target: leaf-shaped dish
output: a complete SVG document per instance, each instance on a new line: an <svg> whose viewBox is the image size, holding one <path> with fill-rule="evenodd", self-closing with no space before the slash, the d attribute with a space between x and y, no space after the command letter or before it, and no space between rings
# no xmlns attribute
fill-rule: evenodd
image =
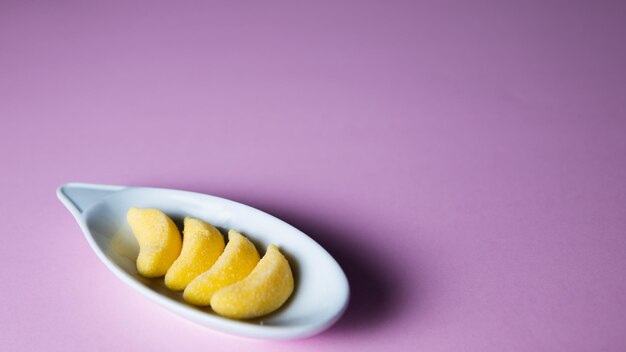
<svg viewBox="0 0 626 352"><path fill-rule="evenodd" d="M316 242L292 226L264 212L236 202L213 196L177 190L74 183L68 183L58 188L57 195L76 219L92 249L108 268L124 282L147 297L178 315L218 331L241 336L263 339L287 340L307 337L325 330L341 317L347 306L349 298L349 286L346 276L336 261ZM147 207L161 209L179 224L184 216L192 216L206 221L223 230L234 228L243 233L254 242L262 256L268 244L277 244L289 260L295 279L295 291L284 306L275 313L256 320L244 321L231 320L217 315L208 308L195 307L184 302L181 293L166 289L162 278L148 279L138 275L135 263L138 252L138 245L126 221L126 211L132 207Z"/></svg>

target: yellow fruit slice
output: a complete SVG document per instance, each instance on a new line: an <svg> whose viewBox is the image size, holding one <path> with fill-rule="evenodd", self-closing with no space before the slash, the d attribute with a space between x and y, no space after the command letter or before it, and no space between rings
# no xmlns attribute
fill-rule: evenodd
<svg viewBox="0 0 626 352"><path fill-rule="evenodd" d="M259 261L260 257L254 245L245 237L235 230L230 230L228 234L229 241L222 254L211 268L207 271L196 277L185 289L183 297L186 301L192 304L203 306L209 305L213 294L220 289L230 285L243 279L253 270Z"/></svg>
<svg viewBox="0 0 626 352"><path fill-rule="evenodd" d="M250 275L241 281L217 291L212 297L210 303L213 310L219 314L229 318L242 319L255 318L272 312L282 306L292 293L294 286L293 276L288 262L275 245L270 245L265 255L259 262Z"/></svg>
<svg viewBox="0 0 626 352"><path fill-rule="evenodd" d="M169 269L165 277L165 285L172 290L182 290L196 277L211 268L224 249L224 239L220 232L214 227L201 220L190 217L184 219L184 234L182 249L180 256L176 260Z"/></svg>
<svg viewBox="0 0 626 352"><path fill-rule="evenodd" d="M164 275L181 252L181 237L179 231L176 226L170 218L158 209L147 209L131 208L127 213L127 220L140 246L139 254L136 261L138 272L142 275L149 278L158 277Z"/></svg>

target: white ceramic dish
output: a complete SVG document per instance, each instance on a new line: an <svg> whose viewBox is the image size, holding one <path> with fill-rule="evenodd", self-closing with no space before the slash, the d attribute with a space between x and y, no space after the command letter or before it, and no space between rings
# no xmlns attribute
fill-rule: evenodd
<svg viewBox="0 0 626 352"><path fill-rule="evenodd" d="M349 286L346 276L335 260L316 242L292 226L264 212L236 202L208 195L176 190L74 183L68 183L58 188L57 195L76 219L92 249L108 268L124 282L147 297L175 313L200 324L225 333L254 338L283 340L302 338L316 334L330 327L343 313L347 306L349 298ZM162 278L146 279L137 274L135 263L138 252L138 245L126 222L126 212L132 206L159 208L178 222L187 215L202 219L223 230L233 228L248 236L257 246L259 253L263 255L267 246L272 243L280 247L290 261L296 283L294 293L283 307L273 314L253 321L238 321L220 317L209 309L196 307L183 302L181 293L171 291L164 286Z"/></svg>

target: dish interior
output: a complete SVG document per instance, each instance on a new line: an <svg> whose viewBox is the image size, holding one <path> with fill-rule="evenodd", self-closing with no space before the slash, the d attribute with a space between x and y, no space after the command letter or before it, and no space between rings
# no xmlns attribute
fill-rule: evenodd
<svg viewBox="0 0 626 352"><path fill-rule="evenodd" d="M262 257L269 243L277 245L288 259L294 276L295 286L294 292L287 302L277 311L269 315L254 320L240 321L241 324L263 325L264 327L281 326L307 325L322 321L328 321L338 314L347 299L347 282L343 273L332 257L314 241L293 227L267 214L253 208L234 202L215 197L187 192L142 188L130 188L113 194L87 209L84 215L86 225L96 245L104 256L131 279L151 290L170 299L181 307L206 313L206 319L228 319L220 317L208 307L199 307L188 304L182 299L182 292L175 292L165 287L162 277L153 279L144 278L138 274L135 263L139 249L138 245L126 221L126 213L130 207L158 208L172 218L182 232L182 221L185 216L192 216L203 220L219 228L227 242L227 231L232 228L238 230L253 242Z"/></svg>

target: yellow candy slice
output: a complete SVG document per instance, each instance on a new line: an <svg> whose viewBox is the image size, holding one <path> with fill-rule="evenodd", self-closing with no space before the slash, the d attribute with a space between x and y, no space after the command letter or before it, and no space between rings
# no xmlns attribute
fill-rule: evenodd
<svg viewBox="0 0 626 352"><path fill-rule="evenodd" d="M181 252L181 237L179 231L176 226L170 218L158 209L147 209L131 208L127 213L127 220L140 246L139 254L136 261L138 272L142 275L149 278L158 277L164 275Z"/></svg>
<svg viewBox="0 0 626 352"><path fill-rule="evenodd" d="M224 250L224 239L220 232L214 227L201 220L190 217L184 218L184 235L182 249L180 256L176 260L169 269L165 277L165 285L172 290L182 290L197 276L210 269Z"/></svg>
<svg viewBox="0 0 626 352"><path fill-rule="evenodd" d="M228 234L229 241L222 254L211 268L191 281L184 291L183 298L188 302L192 304L203 306L209 305L212 297L215 292L223 288L241 280L248 276L255 267L259 261L260 257L254 245L245 237L235 230L230 230Z"/></svg>
<svg viewBox="0 0 626 352"><path fill-rule="evenodd" d="M210 303L213 310L219 314L230 318L241 319L255 318L272 312L282 306L292 293L294 286L293 276L288 262L276 246L270 244L265 255L259 262L250 275L241 281L217 291L212 297Z"/></svg>

